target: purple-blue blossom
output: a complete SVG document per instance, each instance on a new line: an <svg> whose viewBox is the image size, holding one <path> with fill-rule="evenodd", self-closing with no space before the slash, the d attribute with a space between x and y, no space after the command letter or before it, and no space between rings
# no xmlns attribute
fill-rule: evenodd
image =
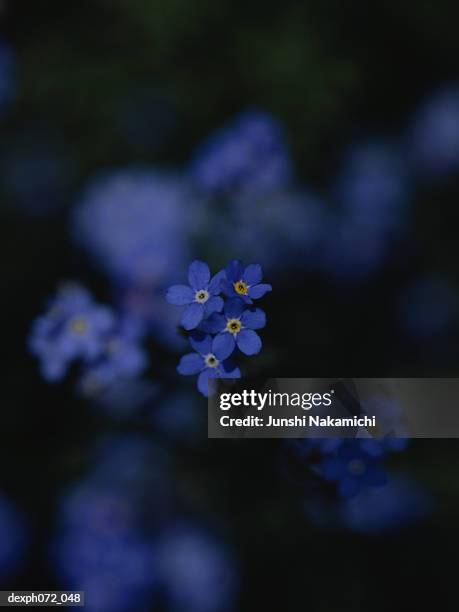
<svg viewBox="0 0 459 612"><path fill-rule="evenodd" d="M208 396L209 392L208 385L210 379L225 378L240 378L241 374L240 369L232 364L227 358L231 355L217 338L201 332L194 332L189 338L191 345L195 352L183 355L176 370L183 375L198 375L197 384L198 389L203 395Z"/></svg>
<svg viewBox="0 0 459 612"><path fill-rule="evenodd" d="M198 210L196 201L192 196L190 186L179 174L144 168L127 168L116 171L108 172L97 178L86 188L73 216L73 232L78 243L85 248L103 270L107 272L118 282L149 286L162 289L164 284L170 282L184 266L187 256L190 236Z"/></svg>
<svg viewBox="0 0 459 612"><path fill-rule="evenodd" d="M42 376L50 382L59 381L65 376L70 365L77 360L82 367L82 374L79 384L80 390L86 393L98 391L117 380L135 377L144 370L149 361L141 345L143 337L143 329L130 319L120 319L113 310L94 301L91 295L84 287L69 283L61 287L55 298L50 301L46 313L36 319L33 325L29 341L30 351L39 359Z"/></svg>
<svg viewBox="0 0 459 612"><path fill-rule="evenodd" d="M54 382L62 379L72 361L79 359L89 362L98 358L103 350L103 345L107 334L113 327L115 319L114 313L108 308L95 303L87 290L79 285L70 283L62 286L54 299L50 300L46 313L35 320L32 329L29 341L29 347L32 353L39 359L41 371L44 378L50 382Z"/></svg>
<svg viewBox="0 0 459 612"><path fill-rule="evenodd" d="M91 394L122 380L134 378L141 374L146 368L149 362L148 357L141 344L143 336L143 331L136 321L125 319L117 322L105 337L101 353L97 360L87 366L79 384L82 393Z"/></svg>
<svg viewBox="0 0 459 612"><path fill-rule="evenodd" d="M221 292L222 272L218 273L212 279L209 267L205 262L195 260L189 265L188 276L189 285L173 285L168 289L166 297L167 301L171 304L179 306L186 306L181 319L182 326L187 330L193 330L200 324L204 317L207 317L213 313L221 311L223 307L223 300L219 295Z"/></svg>
<svg viewBox="0 0 459 612"><path fill-rule="evenodd" d="M417 112L411 127L408 140L408 151L413 165L420 175L444 176L459 169L459 86L455 83L437 91L427 99Z"/></svg>
<svg viewBox="0 0 459 612"><path fill-rule="evenodd" d="M266 283L262 283L263 275L261 266L258 264L249 264L245 268L240 260L232 260L228 265L226 269L226 278L222 282L222 286L223 290L228 297L235 297L239 298L249 305L255 299L259 299L272 290L272 286Z"/></svg>
<svg viewBox="0 0 459 612"><path fill-rule="evenodd" d="M247 308L243 301L238 298L234 298L227 301L225 305L223 314L215 313L207 320L203 322L202 326L205 332L217 334L214 341L215 348L219 351L221 355L228 357L232 354L236 347L243 353L247 355L254 355L259 353L262 347L262 343L261 339L255 330L262 329L266 324L266 315L260 308Z"/></svg>
<svg viewBox="0 0 459 612"><path fill-rule="evenodd" d="M218 131L202 144L196 152L191 165L191 175L199 189L210 195L245 195L254 196L267 194L283 187L290 182L292 174L292 165L281 126L270 114L257 111L250 111L242 114L225 127Z"/></svg>
<svg viewBox="0 0 459 612"><path fill-rule="evenodd" d="M218 612L233 609L235 595L238 588L238 579L232 554L226 547L209 532L195 525L180 522L165 531L158 543L158 564L170 610L174 612Z"/></svg>
<svg viewBox="0 0 459 612"><path fill-rule="evenodd" d="M345 498L352 497L358 493L362 488L376 486L381 486L387 483L387 476L381 464L381 457L366 453L361 447L357 440L347 440L335 452L325 456L314 468L317 473L326 480L335 484L339 494Z"/></svg>

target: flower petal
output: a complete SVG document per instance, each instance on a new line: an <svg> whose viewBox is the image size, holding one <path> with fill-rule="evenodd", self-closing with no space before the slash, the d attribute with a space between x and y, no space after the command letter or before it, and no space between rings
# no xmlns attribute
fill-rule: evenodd
<svg viewBox="0 0 459 612"><path fill-rule="evenodd" d="M254 355L259 353L262 347L262 343L260 338L256 332L252 330L248 329L242 329L237 336L236 341L237 345L241 352L247 355Z"/></svg>
<svg viewBox="0 0 459 612"><path fill-rule="evenodd" d="M226 276L230 282L235 282L241 279L244 271L243 266L241 261L237 260L231 260L226 269Z"/></svg>
<svg viewBox="0 0 459 612"><path fill-rule="evenodd" d="M258 308L255 309L245 310L241 317L241 321L245 328L252 329L254 330L263 328L266 324L266 316L264 311Z"/></svg>
<svg viewBox="0 0 459 612"><path fill-rule="evenodd" d="M212 342L212 337L209 335L202 332L196 330L190 334L189 340L191 345L195 351L201 355L206 355L211 352Z"/></svg>
<svg viewBox="0 0 459 612"><path fill-rule="evenodd" d="M212 351L219 361L224 360L228 358L233 352L235 348L235 341L233 335L227 332L217 334L212 343Z"/></svg>
<svg viewBox="0 0 459 612"><path fill-rule="evenodd" d="M208 265L204 262L196 260L190 264L188 274L188 279L191 286L195 291L205 288L208 286L210 279L210 271Z"/></svg>
<svg viewBox="0 0 459 612"><path fill-rule="evenodd" d="M186 307L181 319L181 325L187 330L191 330L196 328L202 320L204 315L204 305L195 302Z"/></svg>
<svg viewBox="0 0 459 612"><path fill-rule="evenodd" d="M249 264L245 269L243 276L243 280L249 285L256 285L260 283L262 279L262 267L258 264Z"/></svg>
<svg viewBox="0 0 459 612"><path fill-rule="evenodd" d="M208 383L211 376L212 372L210 368L205 368L199 375L197 382L198 389L204 396L208 397L209 393Z"/></svg>
<svg viewBox="0 0 459 612"><path fill-rule="evenodd" d="M224 303L222 298L217 296L216 296L209 298L207 302L204 304L205 312L205 316L208 316L215 312L219 312L222 310L223 306Z"/></svg>
<svg viewBox="0 0 459 612"><path fill-rule="evenodd" d="M235 290L233 284L226 279L221 280L221 289L224 294L229 297L234 297L238 295Z"/></svg>
<svg viewBox="0 0 459 612"><path fill-rule="evenodd" d="M181 306L189 304L193 301L194 297L194 293L190 286L184 285L174 285L169 288L166 295L166 300L171 304Z"/></svg>
<svg viewBox="0 0 459 612"><path fill-rule="evenodd" d="M209 284L208 290L211 295L219 295L222 291L222 282L226 280L226 274L225 270L221 270L216 274L214 276L211 280Z"/></svg>
<svg viewBox="0 0 459 612"><path fill-rule="evenodd" d="M272 291L272 286L269 284L259 284L249 288L249 296L254 299L258 299L262 297L268 292Z"/></svg>
<svg viewBox="0 0 459 612"><path fill-rule="evenodd" d="M241 373L240 369L232 364L230 360L227 360L221 364L221 369L220 378L241 378Z"/></svg>
<svg viewBox="0 0 459 612"><path fill-rule="evenodd" d="M202 322L201 327L202 331L207 332L205 333L215 334L223 330L226 326L226 318L221 314L217 313L213 313L210 317Z"/></svg>
<svg viewBox="0 0 459 612"><path fill-rule="evenodd" d="M204 366L204 360L199 354L195 353L190 353L183 356L182 357L177 367L178 372L183 375L192 375L196 374L202 370Z"/></svg>
<svg viewBox="0 0 459 612"><path fill-rule="evenodd" d="M235 318L240 317L244 309L244 303L240 298L235 298L227 301L224 309L225 315L229 318Z"/></svg>

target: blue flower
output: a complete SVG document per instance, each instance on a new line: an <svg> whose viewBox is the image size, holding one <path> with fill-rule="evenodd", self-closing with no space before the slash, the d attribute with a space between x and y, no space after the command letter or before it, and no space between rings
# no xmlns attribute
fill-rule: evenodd
<svg viewBox="0 0 459 612"><path fill-rule="evenodd" d="M82 392L86 394L92 394L106 388L107 386L119 381L134 378L143 372L148 365L148 358L140 343L141 339L141 330L132 320L126 319L117 324L105 337L101 354L95 362L88 365L79 385Z"/></svg>
<svg viewBox="0 0 459 612"><path fill-rule="evenodd" d="M177 368L178 372L183 375L192 375L199 374L197 384L198 389L203 395L208 396L208 383L209 379L223 378L241 378L241 373L238 367L234 367L227 359L230 355L217 337L213 338L209 335L201 332L194 332L190 337L190 344L196 352L187 354L182 357Z"/></svg>
<svg viewBox="0 0 459 612"><path fill-rule="evenodd" d="M263 328L266 324L266 314L260 309L247 309L243 301L237 298L227 300L224 309L224 314L215 313L207 320L203 322L202 327L205 332L217 334L214 340L214 346L219 353L224 358L229 357L237 346L241 352L247 355L254 355L259 353L262 347L262 341L258 335L254 330Z"/></svg>
<svg viewBox="0 0 459 612"><path fill-rule="evenodd" d="M30 351L40 359L42 375L50 382L58 381L63 378L69 365L73 360L78 359L89 361L94 360L101 355L107 334L113 327L115 319L113 312L108 308L95 303L86 289L75 284L68 284L61 288L56 298L50 302L50 306L46 314L36 319L33 326L29 342Z"/></svg>
<svg viewBox="0 0 459 612"><path fill-rule="evenodd" d="M181 522L171 526L160 538L158 548L158 563L163 582L167 602L169 603L168 610L184 612L222 612L232 608L238 585L237 575L233 557L230 550L210 533L195 525Z"/></svg>
<svg viewBox="0 0 459 612"><path fill-rule="evenodd" d="M147 169L126 168L97 177L85 191L72 219L75 238L93 257L99 266L118 281L163 289L183 266L188 256L188 243L194 218L198 214L196 201L190 193L190 185L178 174Z"/></svg>
<svg viewBox="0 0 459 612"><path fill-rule="evenodd" d="M427 100L417 112L410 130L408 146L412 162L421 176L443 177L458 170L459 164L459 88L455 83L437 91Z"/></svg>
<svg viewBox="0 0 459 612"><path fill-rule="evenodd" d="M226 269L226 278L222 282L222 288L229 297L238 297L248 304L253 304L252 300L261 298L268 292L272 290L272 285L261 282L263 277L261 265L257 264L251 264L244 268L242 262L238 260L232 260L228 265Z"/></svg>
<svg viewBox="0 0 459 612"><path fill-rule="evenodd" d="M151 606L152 595L158 584L157 558L154 541L143 533L138 518L138 499L127 488L100 482L86 482L72 490L63 500L58 533L52 551L54 564L59 578L67 588L86 591L88 609L93 612L127 612L133 609L146 612Z"/></svg>
<svg viewBox="0 0 459 612"><path fill-rule="evenodd" d="M191 173L198 187L204 192L210 195L238 195L243 194L252 196L268 194L288 184L292 174L292 167L281 126L271 115L260 112L245 112L234 121L211 137L198 149L191 166Z"/></svg>
<svg viewBox="0 0 459 612"><path fill-rule="evenodd" d="M356 442L355 440L349 440L338 449L336 453L327 456L315 467L315 471L320 475L327 480L335 483L338 491L343 497L351 497L355 495L363 488L369 486L381 486L387 483L387 476L380 464L379 457L372 456L364 452Z"/></svg>
<svg viewBox="0 0 459 612"><path fill-rule="evenodd" d="M211 315L212 313L221 311L223 306L223 299L217 295L221 292L221 282L224 274L219 273L212 278L207 264L199 260L195 260L190 264L188 274L189 285L175 285L169 288L166 297L167 301L174 305L183 306L187 306L182 316L181 323L186 330L193 330L200 324L204 317Z"/></svg>

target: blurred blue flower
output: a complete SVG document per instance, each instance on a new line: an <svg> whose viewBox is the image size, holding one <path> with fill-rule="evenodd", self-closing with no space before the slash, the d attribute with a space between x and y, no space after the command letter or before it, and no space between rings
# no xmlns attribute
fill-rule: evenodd
<svg viewBox="0 0 459 612"><path fill-rule="evenodd" d="M228 297L239 298L247 304L252 304L254 299L259 299L272 290L272 286L266 283L262 283L262 267L258 264L251 264L244 268L242 262L238 260L232 260L228 265L226 269L226 280L222 280L222 288Z"/></svg>
<svg viewBox="0 0 459 612"><path fill-rule="evenodd" d="M402 235L406 225L409 191L408 171L400 153L393 147L379 141L352 148L349 152L344 166L336 181L334 193L338 209L336 213L329 215L323 246L323 265L327 273L333 275L338 281L353 282L360 281L380 269L390 253L395 243Z"/></svg>
<svg viewBox="0 0 459 612"><path fill-rule="evenodd" d="M357 440L347 440L334 453L326 455L314 468L316 472L325 479L336 484L337 490L342 497L351 497L355 495L363 488L370 486L383 486L387 481L387 476L380 463L380 457L376 457L363 451Z"/></svg>
<svg viewBox="0 0 459 612"><path fill-rule="evenodd" d="M375 533L391 531L410 526L426 518L430 510L430 503L426 494L417 484L402 478L391 478L387 485L382 487L361 489L358 494L350 499L343 501L339 508L340 522L348 528L358 532L369 533Z"/></svg>
<svg viewBox="0 0 459 612"><path fill-rule="evenodd" d="M24 557L27 538L24 516L3 494L0 497L0 582L5 582L19 567Z"/></svg>
<svg viewBox="0 0 459 612"><path fill-rule="evenodd" d="M405 219L409 192L408 171L401 155L394 147L376 141L352 148L348 154L344 167L337 180L335 189L337 201L340 206L345 223L350 223L359 226L362 232L377 230L383 234L400 231Z"/></svg>
<svg viewBox="0 0 459 612"><path fill-rule="evenodd" d="M427 339L447 331L457 319L459 302L457 292L448 282L445 278L432 274L417 278L404 288L400 296L398 304L398 314L401 325L410 335L422 339Z"/></svg>
<svg viewBox="0 0 459 612"><path fill-rule="evenodd" d="M86 190L75 212L73 219L73 231L78 242L89 251L101 268L110 274L119 282L144 285L160 290L182 270L188 254L188 241L197 221L197 202L192 198L188 184L177 174L145 169L126 169L105 174L93 181Z"/></svg>
<svg viewBox="0 0 459 612"><path fill-rule="evenodd" d="M199 390L203 395L208 396L209 392L208 385L209 379L224 378L240 378L241 374L239 368L234 367L227 359L232 351L228 352L227 347L221 343L218 336L214 338L207 334L200 332L194 332L189 338L191 345L195 351L182 357L176 370L183 375L194 375L198 374L197 386Z"/></svg>
<svg viewBox="0 0 459 612"><path fill-rule="evenodd" d="M219 295L221 292L221 285L223 274L219 273L212 278L207 264L199 260L195 260L190 264L188 274L189 285L173 285L168 289L166 297L167 301L171 304L181 306L186 306L181 319L182 326L187 330L195 329L201 322L203 318L208 316L215 312L221 311L223 307L223 300Z"/></svg>
<svg viewBox="0 0 459 612"><path fill-rule="evenodd" d="M259 353L262 347L262 340L254 330L261 329L266 326L266 315L261 309L257 308L247 309L244 303L238 298L233 298L226 302L224 308L224 314L215 313L202 323L202 329L208 333L217 334L214 340L213 346L223 358L229 357L233 352L237 346L240 351L247 355L254 355Z"/></svg>
<svg viewBox="0 0 459 612"><path fill-rule="evenodd" d="M191 166L191 175L199 189L210 195L231 195L243 194L253 196L267 194L284 186L291 180L292 166L281 126L270 114L256 111L250 111L242 114L225 127L214 134L196 151Z"/></svg>
<svg viewBox="0 0 459 612"><path fill-rule="evenodd" d="M57 295L50 303L46 314L39 317L34 322L29 340L29 349L40 361L40 366L43 377L51 383L63 379L72 361L79 360L83 364L82 373L78 386L80 391L88 395L93 395L102 391L112 384L121 380L135 377L142 373L148 364L148 358L140 344L143 338L143 328L135 321L127 318L121 319L110 309L95 303L90 294L86 289L76 284L66 284L61 287Z"/></svg>
<svg viewBox="0 0 459 612"><path fill-rule="evenodd" d="M14 74L15 62L13 54L11 49L4 41L0 40L0 115L4 112L10 104L15 94L15 87Z"/></svg>
<svg viewBox="0 0 459 612"><path fill-rule="evenodd" d="M228 550L224 546L208 533L194 526L183 523L179 523L163 535L158 545L158 563L170 609L177 612L221 612L233 608L238 586L238 582L233 560Z"/></svg>
<svg viewBox="0 0 459 612"><path fill-rule="evenodd" d="M282 270L308 267L313 269L321 261L322 243L327 234L324 203L310 191L304 189L300 191L283 191L257 198L240 197L232 199L229 207L225 214L220 213L214 224L213 236L218 245L225 245L226 250L231 253L238 253L242 260L259 262L267 270Z"/></svg>
<svg viewBox="0 0 459 612"><path fill-rule="evenodd" d="M61 286L56 297L50 301L47 313L35 319L29 339L29 347L31 351L40 361L41 371L44 378L50 382L55 382L63 378L70 363L76 359L92 361L98 358L102 352L107 333L112 330L115 319L113 312L108 308L95 303L87 290L76 284L68 284Z"/></svg>
<svg viewBox="0 0 459 612"><path fill-rule="evenodd" d="M142 336L142 328L137 325L137 320L125 319L116 323L105 335L99 356L86 367L80 382L80 388L84 393L91 394L107 387L118 381L135 377L141 374L146 368L149 362L148 358L140 343Z"/></svg>
<svg viewBox="0 0 459 612"><path fill-rule="evenodd" d="M85 606L93 612L128 612L133 609L146 611L151 608L153 595L158 579L155 547L150 539L142 535L137 524L137 509L124 489L101 487L100 483L80 486L63 501L58 536L53 551L53 557L58 575L66 588L86 591Z"/></svg>
<svg viewBox="0 0 459 612"><path fill-rule="evenodd" d="M441 176L456 171L459 167L459 87L456 83L438 90L425 102L417 112L413 121L409 134L408 148L412 163L420 175Z"/></svg>

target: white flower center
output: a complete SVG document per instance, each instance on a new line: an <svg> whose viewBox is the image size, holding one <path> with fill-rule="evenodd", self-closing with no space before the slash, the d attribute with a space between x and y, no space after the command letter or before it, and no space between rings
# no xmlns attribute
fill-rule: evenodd
<svg viewBox="0 0 459 612"><path fill-rule="evenodd" d="M209 292L206 290L201 290L197 291L195 295L195 301L201 304L205 303L209 298Z"/></svg>
<svg viewBox="0 0 459 612"><path fill-rule="evenodd" d="M219 365L219 360L211 353L205 356L205 362L208 367L215 368Z"/></svg>

